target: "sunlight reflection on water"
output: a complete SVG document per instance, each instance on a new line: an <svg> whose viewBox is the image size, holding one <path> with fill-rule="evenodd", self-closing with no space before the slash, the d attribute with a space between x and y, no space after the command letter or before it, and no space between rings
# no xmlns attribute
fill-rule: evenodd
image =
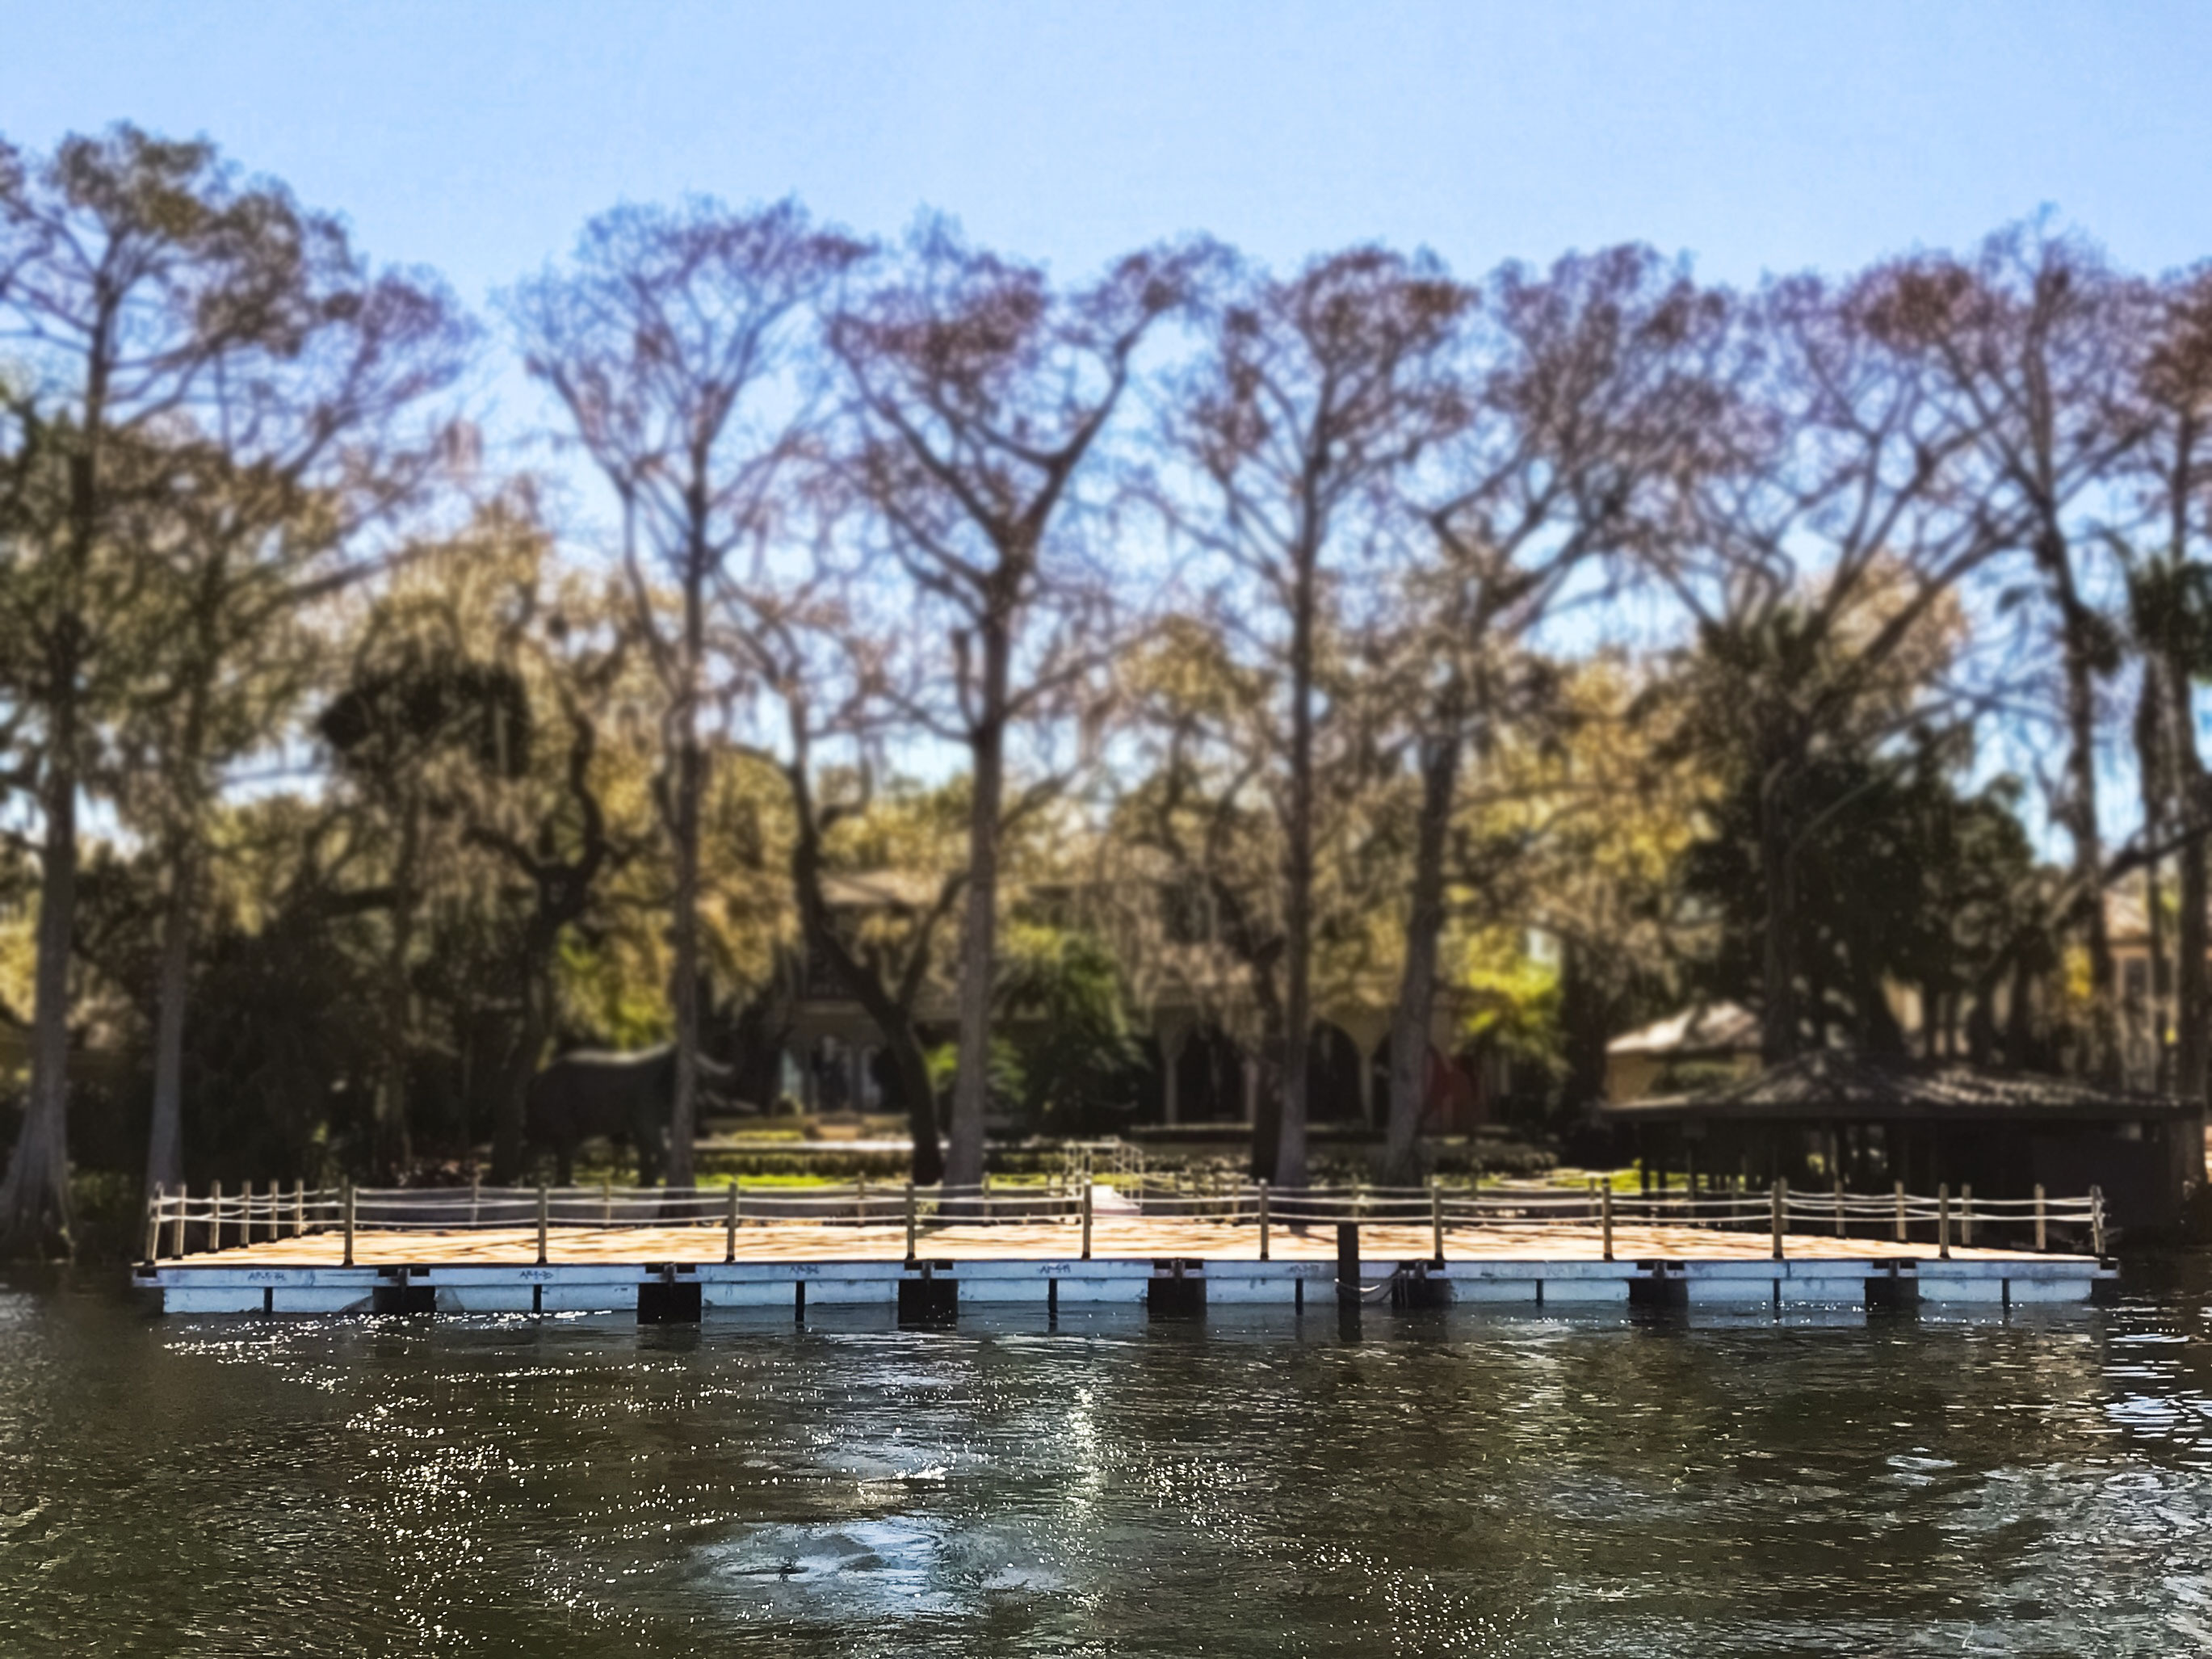
<svg viewBox="0 0 2212 1659"><path fill-rule="evenodd" d="M87 1287L0 1287L0 1651L384 1653L2178 1653L2204 1644L2212 1620L2212 1364L2207 1364L2206 1262L2186 1261L2110 1310L1985 1321L1838 1318L1681 1322L1370 1311L1356 1327L1245 1311L1200 1326L997 1312L950 1332L902 1333L869 1315L644 1329L614 1320L160 1321Z"/></svg>

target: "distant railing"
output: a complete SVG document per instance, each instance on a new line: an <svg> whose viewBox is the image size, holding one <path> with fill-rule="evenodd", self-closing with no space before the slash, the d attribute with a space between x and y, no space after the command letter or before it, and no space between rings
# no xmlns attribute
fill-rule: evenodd
<svg viewBox="0 0 2212 1659"><path fill-rule="evenodd" d="M1110 1186L1063 1174L1042 1185L949 1187L860 1182L831 1186L731 1185L705 1188L586 1187L390 1188L277 1187L156 1193L146 1207L147 1261L315 1235L341 1234L347 1264L359 1233L534 1232L538 1260L545 1260L553 1233L644 1228L721 1228L732 1261L740 1229L773 1225L904 1226L908 1258L933 1227L1052 1223L1079 1224L1086 1258L1098 1214L1252 1226L1265 1260L1275 1226L1428 1227L1439 1259L1449 1231L1484 1227L1596 1234L1609 1261L1618 1229L1658 1228L1771 1232L1774 1257L1783 1258L1787 1241L1811 1237L1936 1243L1941 1255L1980 1243L2048 1250L2055 1238L2084 1243L2103 1258L2107 1231L2101 1189L2078 1197L1982 1198L1941 1186L1935 1195L1807 1191L1778 1182L1768 1190L1717 1194L1620 1194L1596 1180L1585 1190L1534 1185L1468 1188L1346 1185L1286 1188L1165 1172L1132 1171Z"/></svg>

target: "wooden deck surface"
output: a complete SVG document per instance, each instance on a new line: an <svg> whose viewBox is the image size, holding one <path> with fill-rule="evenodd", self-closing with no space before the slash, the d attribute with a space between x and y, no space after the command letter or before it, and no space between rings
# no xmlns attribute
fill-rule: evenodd
<svg viewBox="0 0 2212 1659"><path fill-rule="evenodd" d="M558 1264L722 1261L726 1237L721 1225L592 1227L556 1225L549 1231L549 1261ZM1154 1217L1109 1217L1094 1222L1092 1255L1106 1259L1177 1257L1249 1261L1260 1254L1257 1226ZM737 1260L748 1262L896 1261L906 1258L905 1227L781 1222L741 1224L737 1232ZM534 1227L443 1231L362 1231L356 1234L356 1265L532 1264L538 1259ZM1073 1259L1082 1249L1079 1224L1071 1221L947 1225L924 1229L916 1253L937 1260ZM1603 1256L1600 1230L1591 1226L1502 1224L1447 1229L1443 1245L1447 1261L1596 1261ZM1617 1225L1613 1232L1614 1259L1766 1260L1771 1254L1771 1234L1677 1226ZM343 1236L326 1232L188 1255L176 1265L337 1266L343 1261ZM1823 1259L1935 1258L1936 1243L1804 1233L1787 1237L1784 1256ZM1433 1237L1427 1225L1369 1225L1362 1227L1361 1255L1370 1261L1426 1259ZM1279 1222L1270 1231L1271 1256L1276 1260L1330 1260L1335 1256L1335 1226L1316 1223L1301 1232ZM1952 1246L1953 1257L1982 1260L2036 1259L2031 1252Z"/></svg>

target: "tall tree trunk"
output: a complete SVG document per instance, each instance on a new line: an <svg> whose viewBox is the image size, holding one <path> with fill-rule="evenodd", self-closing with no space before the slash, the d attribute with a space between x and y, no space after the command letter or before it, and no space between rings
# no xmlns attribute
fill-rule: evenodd
<svg viewBox="0 0 2212 1659"><path fill-rule="evenodd" d="M2066 550L2055 534L2046 534L2038 544L2038 558L2054 589L2060 611L2068 745L2069 799L2062 816L2074 848L2074 883L2081 896L2083 936L2088 959L2091 997L2089 1071L2100 1083L2118 1083L2120 1059L2115 991L2115 969L2106 908L2095 756L2095 665L2100 643L2095 621L2076 592Z"/></svg>
<svg viewBox="0 0 2212 1659"><path fill-rule="evenodd" d="M969 881L960 955L957 996L957 1054L945 1182L957 1187L980 1184L985 1169L984 1116L988 1098L1000 824L1004 785L1004 743L1011 666L1010 618L994 612L981 624L983 679L979 712L971 736L972 787Z"/></svg>
<svg viewBox="0 0 2212 1659"><path fill-rule="evenodd" d="M76 774L76 713L73 692L64 692L56 702L42 798L45 831L42 844L29 1096L11 1161L0 1188L0 1252L10 1255L40 1255L71 1248L71 1223L67 1152L69 975L77 877Z"/></svg>
<svg viewBox="0 0 2212 1659"><path fill-rule="evenodd" d="M1285 1188L1299 1189L1309 1184L1308 1130L1311 1012L1310 963L1314 872L1314 636L1317 599L1318 526L1310 503L1307 504L1308 539L1298 553L1294 580L1291 649L1291 741L1288 814L1285 822L1285 986L1280 1091L1281 1101L1275 1160L1275 1182Z"/></svg>
<svg viewBox="0 0 2212 1659"><path fill-rule="evenodd" d="M704 596L703 510L694 507L694 548L684 595L685 613L681 684L675 714L677 774L671 824L675 884L672 936L676 1063L664 1179L672 1188L694 1186L698 1092L700 927L700 840L707 767L698 735L699 699L705 664Z"/></svg>
<svg viewBox="0 0 2212 1659"><path fill-rule="evenodd" d="M2157 851L2165 836L2169 805L2173 796L2173 776L2164 727L2166 699L2160 664L2154 657L2144 661L2135 727L2143 842L2151 853L2145 863L2143 879L2145 922L2148 951L2148 972L2143 1006L2136 1012L2153 1046L2153 1085L2162 1093L2172 1087L2173 1058L2166 1042L2166 1000L2169 984L2162 885L2163 859Z"/></svg>
<svg viewBox="0 0 2212 1659"><path fill-rule="evenodd" d="M2208 782L2197 744L2193 686L2186 659L2177 652L2166 665L2166 688L2172 702L2169 734L2174 757L2173 777L2184 836L2178 858L2179 915L2177 941L2175 1091L2186 1099L2202 1104L2207 1100L2208 1054L2212 1048L2212 988L2208 988L2208 857L2204 834L2212 817L2212 802L2207 801Z"/></svg>
<svg viewBox="0 0 2212 1659"><path fill-rule="evenodd" d="M181 1106L184 1036L191 981L191 951L197 901L197 861L188 840L172 856L170 888L164 908L157 977L154 1083L145 1182L149 1194L157 1185L173 1191L182 1184Z"/></svg>
<svg viewBox="0 0 2212 1659"><path fill-rule="evenodd" d="M1443 917L1444 862L1462 746L1456 730L1428 739L1422 758L1423 795L1417 831L1416 860L1406 935L1403 975L1391 1032L1388 1128L1382 1180L1389 1184L1410 1185L1421 1176L1417 1138L1425 1102L1431 1015L1435 996L1438 947Z"/></svg>
<svg viewBox="0 0 2212 1659"><path fill-rule="evenodd" d="M1768 769L1759 798L1759 823L1760 872L1767 906L1761 939L1762 1060L1770 1066L1784 1063L1799 1053L1801 1037L1796 991L1797 951L1796 947L1795 860L1783 794L1786 787L1786 770L1778 764Z"/></svg>

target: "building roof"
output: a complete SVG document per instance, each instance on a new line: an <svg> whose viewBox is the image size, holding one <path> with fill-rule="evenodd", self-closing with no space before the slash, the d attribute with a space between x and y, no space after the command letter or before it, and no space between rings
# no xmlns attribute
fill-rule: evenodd
<svg viewBox="0 0 2212 1659"><path fill-rule="evenodd" d="M1734 1002L1720 1002L1692 1007L1608 1042L1607 1051L1609 1055L1644 1054L1676 1056L1705 1054L1757 1052L1760 1042L1759 1021L1755 1015Z"/></svg>
<svg viewBox="0 0 2212 1659"><path fill-rule="evenodd" d="M2179 1097L2100 1085L2078 1078L2002 1071L1954 1062L1888 1059L1841 1050L1820 1050L1766 1069L1757 1075L1686 1095L1657 1097L1600 1108L1606 1116L1643 1121L1677 1121L1711 1119L1794 1121L1912 1120L2136 1121L2186 1116L2198 1109Z"/></svg>

